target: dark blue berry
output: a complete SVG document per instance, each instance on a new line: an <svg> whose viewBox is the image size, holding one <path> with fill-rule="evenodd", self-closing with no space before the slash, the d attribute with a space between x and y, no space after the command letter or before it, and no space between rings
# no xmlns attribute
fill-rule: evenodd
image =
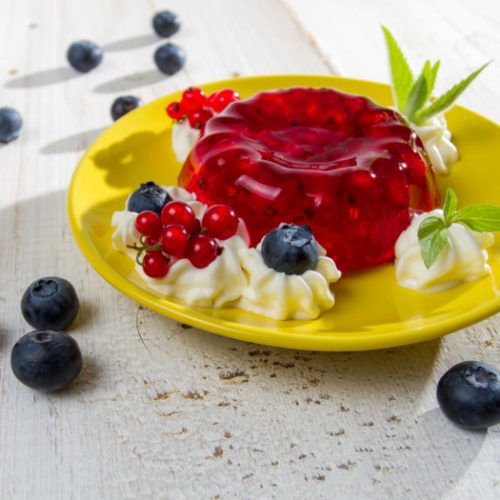
<svg viewBox="0 0 500 500"><path fill-rule="evenodd" d="M22 120L21 116L18 111L12 108L8 107L0 108L0 142L7 143L12 141L18 138L20 131L22 127Z"/></svg>
<svg viewBox="0 0 500 500"><path fill-rule="evenodd" d="M170 11L163 11L154 15L152 23L153 24L153 28L157 35L161 37L167 38L179 31L180 27L180 22L177 15Z"/></svg>
<svg viewBox="0 0 500 500"><path fill-rule="evenodd" d="M81 41L75 42L69 47L67 54L67 58L71 66L79 72L86 73L98 66L102 62L103 56L103 52L101 47L90 41Z"/></svg>
<svg viewBox="0 0 500 500"><path fill-rule="evenodd" d="M111 115L114 122L131 111L137 108L141 105L141 100L137 97L129 95L125 96L121 96L115 99L111 107Z"/></svg>
<svg viewBox="0 0 500 500"><path fill-rule="evenodd" d="M168 75L172 75L178 72L184 65L186 61L186 57L183 48L169 42L159 47L154 54L154 60L159 70Z"/></svg>
<svg viewBox="0 0 500 500"><path fill-rule="evenodd" d="M30 325L37 329L64 330L69 327L76 317L79 309L79 301L74 288L68 281L62 278L54 277L46 277L34 281L26 290L23 295L21 303L21 310L24 318Z"/></svg>
<svg viewBox="0 0 500 500"><path fill-rule="evenodd" d="M145 211L152 211L159 215L161 214L162 209L171 199L166 191L162 187L151 181L144 184L141 184L139 188L130 195L127 204L127 210L133 212L139 213Z"/></svg>
<svg viewBox="0 0 500 500"><path fill-rule="evenodd" d="M437 387L437 399L442 410L449 419L463 427L473 429L482 429L500 423L500 372L487 364L475 361L466 361L456 365L446 372L440 380Z"/></svg>
<svg viewBox="0 0 500 500"><path fill-rule="evenodd" d="M31 388L46 392L52 392L66 388L80 373L82 366L82 357L80 349L77 343L73 338L66 334L49 330L38 330L25 335L14 345L11 355L11 367L16 377L24 384Z"/></svg>
<svg viewBox="0 0 500 500"><path fill-rule="evenodd" d="M319 257L318 246L308 225L299 226L292 224L289 225L285 224L273 230L266 235L262 242L261 251L264 262L269 267L279 272L284 272L289 275L294 274L300 275L308 270L315 269Z"/></svg>

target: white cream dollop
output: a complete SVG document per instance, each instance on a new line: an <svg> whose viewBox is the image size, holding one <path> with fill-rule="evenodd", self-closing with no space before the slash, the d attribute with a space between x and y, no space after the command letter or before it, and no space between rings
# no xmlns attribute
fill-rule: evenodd
<svg viewBox="0 0 500 500"><path fill-rule="evenodd" d="M341 274L337 269L334 261L325 255L325 251L320 247L321 254L316 268L299 275L287 275L267 267L258 248L249 248L249 236L245 225L241 220L236 235L226 240L218 240L218 245L223 249L221 254L205 268L199 269L193 266L188 259L174 260L165 278L158 279L147 276L140 265L136 263L135 268L147 288L162 296L179 298L191 305L218 308L226 306L234 306L279 320L294 319L314 319L334 305L334 296L330 289L330 284L338 280ZM140 235L135 227L136 213L125 210L113 213L112 224L115 228L112 238L113 247L135 260L136 252L132 247L139 244ZM164 187L172 200L185 202L192 207L198 219L202 219L207 206L197 200L195 195L177 186Z"/></svg>
<svg viewBox="0 0 500 500"><path fill-rule="evenodd" d="M333 307L335 302L333 293L330 288L330 284L339 280L342 275L331 258L325 256L323 248L315 270L309 270L300 275L288 275L283 272L278 272L266 266L261 254L259 245L257 249L253 248L244 249L241 255L241 262L248 281L237 304L237 307L278 320L285 320L289 319L306 320L317 318L320 314Z"/></svg>
<svg viewBox="0 0 500 500"><path fill-rule="evenodd" d="M427 217L432 216L443 217L443 212L440 208L414 217L409 227L401 233L396 243L395 248L396 259L395 264L397 280L400 286L426 293L439 292L453 287L465 282L473 281L491 273L486 249L494 243L494 236L490 233L481 233L470 229L458 223L453 223L448 229L448 243L432 266L427 269L422 258L418 238L418 229L421 222Z"/></svg>
<svg viewBox="0 0 500 500"><path fill-rule="evenodd" d="M190 127L188 120L183 120L181 123L177 122L172 125L172 147L179 163L184 163L191 150L198 140L200 136L200 131Z"/></svg>
<svg viewBox="0 0 500 500"><path fill-rule="evenodd" d="M451 140L452 135L447 126L447 123L443 113L440 113L419 126L412 123L411 125L413 129L421 139L429 156L434 172L443 175L449 174L451 166L459 160L458 150Z"/></svg>

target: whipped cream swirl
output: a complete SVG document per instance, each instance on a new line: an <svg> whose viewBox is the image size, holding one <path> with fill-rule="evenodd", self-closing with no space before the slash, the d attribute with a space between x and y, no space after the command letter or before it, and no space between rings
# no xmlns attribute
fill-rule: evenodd
<svg viewBox="0 0 500 500"><path fill-rule="evenodd" d="M200 131L190 127L188 120L184 119L181 123L177 122L172 125L172 147L178 162L184 163L190 152L200 137Z"/></svg>
<svg viewBox="0 0 500 500"><path fill-rule="evenodd" d="M267 267L258 248L249 248L249 236L244 222L240 221L237 233L227 240L217 240L219 246L223 249L221 254L204 269L195 268L187 258L174 260L165 278L157 279L147 276L137 262L135 268L147 288L162 296L178 298L191 305L203 307L237 307L279 320L296 319L314 319L334 305L334 296L330 289L330 285L341 277L333 260L325 255L325 251L320 247L321 255L315 269L307 271L301 275L288 275ZM112 224L115 228L112 238L114 248L126 254L135 261L136 251L129 247L139 242L140 235L135 227L136 213L125 210L113 213ZM177 186L165 187L172 200L185 202L192 207L200 221L208 207L197 201L195 195Z"/></svg>
<svg viewBox="0 0 500 500"><path fill-rule="evenodd" d="M457 148L451 141L452 136L447 126L447 123L443 113L440 113L429 120L420 126L410 123L413 129L421 139L430 159L434 172L443 175L449 174L451 166L458 161L459 157Z"/></svg>
<svg viewBox="0 0 500 500"><path fill-rule="evenodd" d="M403 287L426 293L442 291L456 286L462 283L476 280L491 273L486 249L494 243L494 236L490 233L483 233L472 230L458 223L453 223L448 229L448 243L430 268L426 268L421 253L418 237L418 229L421 222L428 216L435 216L443 218L443 212L440 208L433 211L415 216L407 229L401 233L396 243L395 249L396 259L395 263L397 282Z"/></svg>

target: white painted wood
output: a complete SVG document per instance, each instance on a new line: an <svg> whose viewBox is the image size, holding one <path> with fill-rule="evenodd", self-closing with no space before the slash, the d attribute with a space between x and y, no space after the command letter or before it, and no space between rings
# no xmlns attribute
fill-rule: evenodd
<svg viewBox="0 0 500 500"><path fill-rule="evenodd" d="M140 307L107 285L89 266L76 248L65 218L65 191L79 157L98 132L110 124L109 108L114 96L132 92L147 101L189 84L229 77L236 72L244 75L274 73L328 73L337 67L344 75L387 80L384 48L377 24L382 21L392 28L416 64L428 55L445 60L444 85L498 53L499 10L495 2L425 2L367 1L339 2L289 0L148 2L108 0L67 1L1 0L0 11L0 104L18 107L26 122L20 140L0 148L1 303L0 330L0 495L1 499L136 498L494 498L499 496L500 428L484 433L466 433L448 423L437 408L434 393L438 377L455 362L474 358L500 364L500 352L496 338L498 316L436 342L377 352L334 354L287 351L240 343L182 326ZM18 301L31 279L50 274L62 275L74 282L83 303L81 318L72 330L85 355L85 371L72 389L59 394L41 396L18 383L10 371L9 353L17 338L30 329L21 318ZM151 36L151 14L165 6L180 14L184 28L173 40L185 47L189 61L184 72L165 79L153 69L152 52L161 42ZM64 52L71 41L82 38L93 39L107 47L104 64L86 76L68 70ZM462 101L495 119L499 118L500 77L495 65Z"/></svg>

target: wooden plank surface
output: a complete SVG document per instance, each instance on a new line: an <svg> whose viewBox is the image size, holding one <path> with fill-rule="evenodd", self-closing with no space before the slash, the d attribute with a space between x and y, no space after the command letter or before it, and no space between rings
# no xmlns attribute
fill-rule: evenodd
<svg viewBox="0 0 500 500"><path fill-rule="evenodd" d="M130 92L148 101L176 89L237 74L300 73L331 73L387 81L385 53L378 25L381 21L393 30L416 66L427 56L444 59L442 88L499 53L500 10L496 1L439 1L431 2L295 0L127 1L1 0L0 11L0 104L18 108L26 122L21 139L0 149L0 220L2 235L0 267L2 279L0 334L0 499L107 498L494 498L500 496L500 430L497 426L484 433L466 433L447 422L437 408L434 389L441 374L461 359L479 359L499 365L500 351L496 337L500 325L498 316L438 341L379 352L330 354L288 351L236 342L180 325L140 307L107 285L89 266L78 251L69 230L65 212L65 192L76 163L88 144L110 123L109 108L115 96ZM9 367L10 350L17 338L30 329L19 314L20 294L33 279L54 273L72 280L82 300L82 316L72 330L85 355L83 375L71 390L52 395L38 394L17 383ZM177 11L184 25L174 40L186 49L189 64L176 76L164 79L153 67L152 52L161 42L152 35L150 20L153 13L163 7ZM461 101L495 120L500 120L500 72L496 63ZM105 63L88 75L77 75L66 66L65 51L70 42L85 37L105 45Z"/></svg>

